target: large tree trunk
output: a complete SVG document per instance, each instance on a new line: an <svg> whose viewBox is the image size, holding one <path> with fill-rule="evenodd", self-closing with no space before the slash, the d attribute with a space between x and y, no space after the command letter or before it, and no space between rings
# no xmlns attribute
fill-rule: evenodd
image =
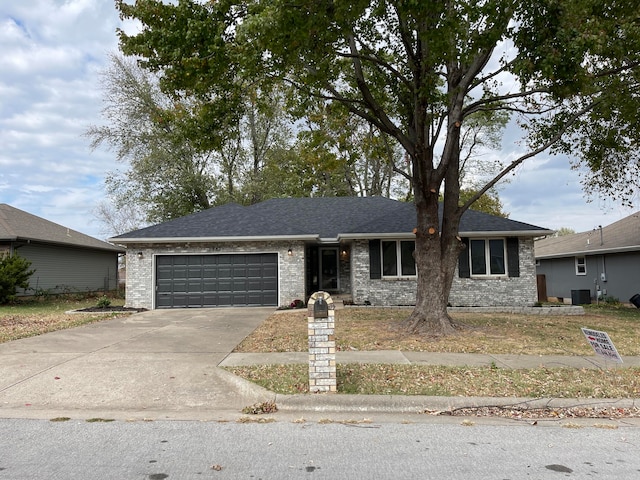
<svg viewBox="0 0 640 480"><path fill-rule="evenodd" d="M416 203L417 216L416 243L414 255L418 272L416 303L414 310L408 319L402 324L402 328L409 333L438 336L451 334L455 332L456 325L448 313L447 309L450 291L459 254L462 249L462 243L457 236L457 228L449 228L440 230L438 222L438 204L437 198L428 204Z"/></svg>
<svg viewBox="0 0 640 480"><path fill-rule="evenodd" d="M426 137L417 136L416 149L413 159L413 167L417 224L414 256L418 275L415 307L411 315L402 325L407 332L438 336L455 333L455 325L447 310L449 295L459 255L463 248L458 232L462 211L459 206L460 186L459 175L460 135L462 95L452 95L451 107L448 122L447 133L440 166L435 169L433 163L433 146L429 144ZM444 199L442 203L442 224L439 220L439 194L444 184ZM422 125L426 124L425 119L416 117L419 127L418 132L423 131Z"/></svg>

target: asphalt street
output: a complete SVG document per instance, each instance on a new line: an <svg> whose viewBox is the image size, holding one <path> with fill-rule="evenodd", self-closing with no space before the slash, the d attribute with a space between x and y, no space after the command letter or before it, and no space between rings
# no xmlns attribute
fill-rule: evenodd
<svg viewBox="0 0 640 480"><path fill-rule="evenodd" d="M631 479L640 477L640 429L602 425L567 428L558 424L534 426L528 423L507 426L467 423L449 424L370 423L350 424L341 423L279 422L271 424L175 421L90 423L83 421L53 422L44 420L0 419L0 480L84 480L88 479L149 480L238 479L402 479L557 479L562 478Z"/></svg>

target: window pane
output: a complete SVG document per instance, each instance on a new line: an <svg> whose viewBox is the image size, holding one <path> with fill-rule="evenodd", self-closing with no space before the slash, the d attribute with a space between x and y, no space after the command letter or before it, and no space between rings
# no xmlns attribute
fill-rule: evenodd
<svg viewBox="0 0 640 480"><path fill-rule="evenodd" d="M415 249L415 241L401 241L401 269L402 275L412 276L416 274L416 270L415 261L413 256L413 252Z"/></svg>
<svg viewBox="0 0 640 480"><path fill-rule="evenodd" d="M383 268L383 276L397 276L397 265L396 242L394 241L383 241L382 244Z"/></svg>
<svg viewBox="0 0 640 480"><path fill-rule="evenodd" d="M489 240L490 258L490 268L491 274L496 275L503 275L506 273L505 269L504 246L504 241L501 239L493 239Z"/></svg>
<svg viewBox="0 0 640 480"><path fill-rule="evenodd" d="M485 275L486 271L485 240L471 240L470 243L471 267L471 273L474 275Z"/></svg>

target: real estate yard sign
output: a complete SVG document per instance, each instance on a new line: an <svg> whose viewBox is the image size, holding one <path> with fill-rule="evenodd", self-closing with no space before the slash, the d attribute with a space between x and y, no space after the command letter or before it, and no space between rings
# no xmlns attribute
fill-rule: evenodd
<svg viewBox="0 0 640 480"><path fill-rule="evenodd" d="M581 330L597 355L601 356L606 360L610 360L620 364L624 362L618 353L613 343L607 333L589 329L583 327Z"/></svg>

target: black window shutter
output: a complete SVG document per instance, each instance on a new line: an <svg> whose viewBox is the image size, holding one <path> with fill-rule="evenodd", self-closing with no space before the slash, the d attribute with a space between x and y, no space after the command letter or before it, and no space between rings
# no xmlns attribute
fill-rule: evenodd
<svg viewBox="0 0 640 480"><path fill-rule="evenodd" d="M369 249L370 271L370 279L381 279L381 251L380 249L381 241L378 239L374 240L369 240Z"/></svg>
<svg viewBox="0 0 640 480"><path fill-rule="evenodd" d="M508 237L507 240L507 254L508 276L511 277L520 277L519 258L519 239L516 237Z"/></svg>
<svg viewBox="0 0 640 480"><path fill-rule="evenodd" d="M460 253L458 261L458 270L460 278L470 278L470 274L469 249L468 245L469 245L469 238L463 238L461 239L465 246L464 250Z"/></svg>

